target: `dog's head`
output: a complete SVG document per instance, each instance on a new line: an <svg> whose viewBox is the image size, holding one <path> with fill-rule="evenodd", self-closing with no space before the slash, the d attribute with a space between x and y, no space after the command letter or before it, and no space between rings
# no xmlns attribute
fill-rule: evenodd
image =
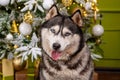
<svg viewBox="0 0 120 80"><path fill-rule="evenodd" d="M58 60L66 60L71 56L75 54L80 51L84 44L83 38L83 34L81 30L82 25L83 27L83 22L80 11L79 10L74 13L70 16L65 16L60 14L58 11L57 7L55 5L51 7L46 16L46 21L42 24L41 29L41 35L42 47L43 49L49 57L53 58L52 59L57 61Z"/></svg>

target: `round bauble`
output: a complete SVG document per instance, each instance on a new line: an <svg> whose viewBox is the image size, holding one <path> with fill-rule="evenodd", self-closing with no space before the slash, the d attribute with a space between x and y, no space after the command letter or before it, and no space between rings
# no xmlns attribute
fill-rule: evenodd
<svg viewBox="0 0 120 80"><path fill-rule="evenodd" d="M50 8L54 3L54 1L52 0L43 0L43 4L42 4L45 10L46 8L46 10L50 9Z"/></svg>
<svg viewBox="0 0 120 80"><path fill-rule="evenodd" d="M13 40L13 36L10 32L8 35L7 33L6 40Z"/></svg>
<svg viewBox="0 0 120 80"><path fill-rule="evenodd" d="M23 58L15 58L14 57L13 62L14 69L18 71L18 70L22 70L25 69L27 62L28 61L24 61L20 60Z"/></svg>
<svg viewBox="0 0 120 80"><path fill-rule="evenodd" d="M92 30L93 35L98 37L102 35L104 32L104 28L100 25L98 24L94 26Z"/></svg>
<svg viewBox="0 0 120 80"><path fill-rule="evenodd" d="M10 2L10 0L0 0L0 5L3 6L7 6Z"/></svg>
<svg viewBox="0 0 120 80"><path fill-rule="evenodd" d="M90 10L91 8L92 7L90 2L86 2L85 7L86 10Z"/></svg>
<svg viewBox="0 0 120 80"><path fill-rule="evenodd" d="M21 23L19 27L19 31L22 35L26 36L31 34L32 30L32 29L31 25L25 22L24 22L22 23Z"/></svg>

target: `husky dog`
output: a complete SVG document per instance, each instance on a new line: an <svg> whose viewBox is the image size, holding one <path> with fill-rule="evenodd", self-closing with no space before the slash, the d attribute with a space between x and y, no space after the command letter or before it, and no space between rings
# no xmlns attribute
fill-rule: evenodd
<svg viewBox="0 0 120 80"><path fill-rule="evenodd" d="M42 56L42 61L40 66L39 77L40 79L38 80L92 80L93 70L93 65L89 50L84 40L83 35L81 28L83 26L83 22L81 14L79 10L78 10L70 16L61 15L58 11L57 7L54 5L53 5L48 12L46 16L46 20L41 26L40 32L41 36L41 44L44 52Z"/></svg>

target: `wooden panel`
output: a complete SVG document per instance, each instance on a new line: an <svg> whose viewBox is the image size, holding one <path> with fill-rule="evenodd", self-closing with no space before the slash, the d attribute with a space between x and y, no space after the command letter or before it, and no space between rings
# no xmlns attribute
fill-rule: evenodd
<svg viewBox="0 0 120 80"><path fill-rule="evenodd" d="M100 10L105 11L120 11L120 0L98 0L98 5L100 9Z"/></svg>
<svg viewBox="0 0 120 80"><path fill-rule="evenodd" d="M98 74L99 76L98 80L120 80L120 73L119 72L109 71L99 71Z"/></svg>
<svg viewBox="0 0 120 80"><path fill-rule="evenodd" d="M106 59L104 58L99 61L95 61L95 66L98 68L105 68L118 69L120 68L120 63L119 65L120 61L118 58L118 60L116 59Z"/></svg>
<svg viewBox="0 0 120 80"><path fill-rule="evenodd" d="M99 60L101 61L95 62L95 64L98 68L99 67L116 68L120 68L120 63L119 65L120 59L120 19L119 21L120 17L120 0L98 0L99 2L99 8L101 12L103 15L102 24L105 30L105 32L103 36L102 37L105 44L103 44L101 45L103 50L104 50L103 59Z"/></svg>
<svg viewBox="0 0 120 80"><path fill-rule="evenodd" d="M102 12L103 15L102 24L106 31L107 30L120 30L120 19L119 21L120 17L120 13L116 12L117 13L109 12L103 12L105 13Z"/></svg>
<svg viewBox="0 0 120 80"><path fill-rule="evenodd" d="M103 55L104 58L115 59L120 59L120 31L119 30L117 31L112 30L114 31L105 31L105 33L103 37L104 44L102 44L102 48L104 49L104 57Z"/></svg>

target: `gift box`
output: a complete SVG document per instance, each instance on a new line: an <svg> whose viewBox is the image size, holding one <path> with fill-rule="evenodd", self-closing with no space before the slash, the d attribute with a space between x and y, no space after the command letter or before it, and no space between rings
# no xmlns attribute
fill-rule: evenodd
<svg viewBox="0 0 120 80"><path fill-rule="evenodd" d="M0 59L0 80L2 80L2 61Z"/></svg>
<svg viewBox="0 0 120 80"><path fill-rule="evenodd" d="M15 80L35 80L34 68L29 68L31 69L26 69L18 71L15 72Z"/></svg>
<svg viewBox="0 0 120 80"><path fill-rule="evenodd" d="M14 69L12 64L12 60L4 59L2 59L0 63L0 80L14 80Z"/></svg>
<svg viewBox="0 0 120 80"><path fill-rule="evenodd" d="M37 77L39 62L40 64L40 60L39 59L33 62L29 61L28 60L27 68L23 69L24 70L15 71L15 75L14 73L15 77L15 80L35 80L36 76Z"/></svg>

